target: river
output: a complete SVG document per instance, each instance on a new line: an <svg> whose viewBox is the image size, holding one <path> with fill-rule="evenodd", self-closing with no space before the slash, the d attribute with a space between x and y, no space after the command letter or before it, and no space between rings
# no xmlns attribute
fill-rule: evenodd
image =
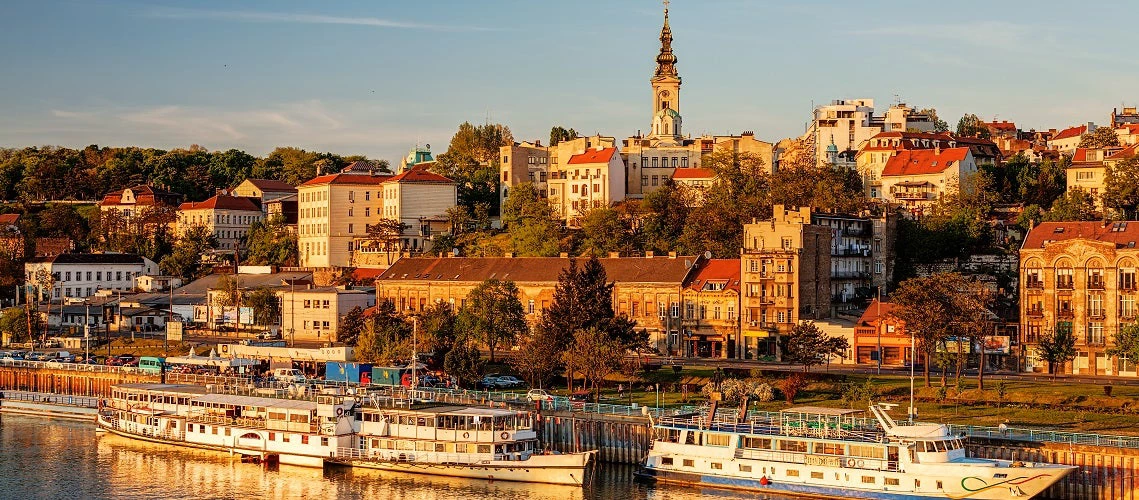
<svg viewBox="0 0 1139 500"><path fill-rule="evenodd" d="M339 468L319 469L285 466L268 468L231 459L226 454L144 443L113 435L97 434L92 423L0 414L0 498L89 499L112 498L119 500L170 498L223 499L359 498L382 499L493 499L497 500L650 499L688 500L712 496L724 498L782 498L668 486L652 487L631 480L633 467L601 464L591 487L582 488L468 480Z"/></svg>

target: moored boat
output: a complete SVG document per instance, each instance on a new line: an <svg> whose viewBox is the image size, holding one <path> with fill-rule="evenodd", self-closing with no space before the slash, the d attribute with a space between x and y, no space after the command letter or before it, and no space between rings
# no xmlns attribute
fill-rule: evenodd
<svg viewBox="0 0 1139 500"><path fill-rule="evenodd" d="M951 435L946 426L935 424L898 424L886 413L890 405L871 405L872 419L858 418L861 411L812 407L789 408L776 415L746 419L716 419L716 414L679 416L654 422L655 440L638 476L646 480L718 488L834 498L900 499L911 500L935 498L984 499L1033 498L1074 470L1074 466L966 457L963 438Z"/></svg>

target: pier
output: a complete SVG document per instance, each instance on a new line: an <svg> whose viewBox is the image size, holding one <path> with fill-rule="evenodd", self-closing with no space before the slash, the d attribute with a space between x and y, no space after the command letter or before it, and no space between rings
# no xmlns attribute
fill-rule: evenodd
<svg viewBox="0 0 1139 500"><path fill-rule="evenodd" d="M968 456L1074 465L1080 468L1049 490L1043 498L1082 500L1139 499L1136 476L1139 471L1139 437L1117 436L1022 429L951 425L952 433L965 435ZM657 418L681 412L700 411L697 407L665 409L610 404L580 403L572 404L561 399L543 402L540 406L517 393L439 389L408 390L396 387L408 396L460 404L539 409L536 430L543 447L552 451L573 452L597 450L600 461L617 464L639 464L651 446L652 434L649 416ZM70 418L92 419L99 398L108 396L112 385L123 383L156 383L164 381L162 375L142 372L137 369L91 365L30 362L0 364L0 411ZM248 379L167 374L164 382L209 385L214 392L266 395L266 388L255 386ZM299 394L279 388L273 393L285 398L309 398L314 394ZM362 387L357 391L365 396L369 389Z"/></svg>

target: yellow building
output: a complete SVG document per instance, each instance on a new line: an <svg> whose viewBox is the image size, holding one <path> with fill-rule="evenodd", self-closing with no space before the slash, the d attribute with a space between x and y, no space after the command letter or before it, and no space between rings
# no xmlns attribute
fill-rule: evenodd
<svg viewBox="0 0 1139 500"><path fill-rule="evenodd" d="M262 220L264 216L260 208L247 198L219 194L201 202L187 202L179 206L177 215L179 236L183 236L194 227L202 227L217 239L219 250L233 250L245 247L250 226L255 222Z"/></svg>
<svg viewBox="0 0 1139 500"><path fill-rule="evenodd" d="M741 253L741 325L742 359L755 359L779 356L776 346L778 336L788 333L799 321L827 318L830 310L830 265L831 229L812 224L810 209L788 210L782 205L775 205L772 219L744 225L744 246Z"/></svg>
<svg viewBox="0 0 1139 500"><path fill-rule="evenodd" d="M888 160L881 174L881 198L901 206L915 213L919 213L943 197L960 192L970 192L973 188L973 180L978 171L974 158L969 147L957 147L948 149L916 150L901 151Z"/></svg>
<svg viewBox="0 0 1139 500"><path fill-rule="evenodd" d="M282 181L267 179L246 179L231 190L231 195L235 196L258 199L263 209L268 202L297 194L297 189L291 185Z"/></svg>
<svg viewBox="0 0 1139 500"><path fill-rule="evenodd" d="M1077 358L1062 367L1057 367L1057 373L1136 376L1135 360L1108 356L1106 352L1113 344L1115 337L1123 325L1135 322L1139 310L1136 306L1136 270L1139 265L1139 221L1113 222L1045 222L1033 228L1026 237L1020 251L1021 342L1025 347L1025 370L1043 372L1049 368L1036 351L1041 334L1066 330L1076 337Z"/></svg>
<svg viewBox="0 0 1139 500"><path fill-rule="evenodd" d="M578 226L582 217L591 210L597 208L605 208L625 199L624 172L624 164L616 148L598 147L570 157L563 168L559 168L548 181L548 196L556 212L569 225L574 227Z"/></svg>
<svg viewBox="0 0 1139 500"><path fill-rule="evenodd" d="M1105 191L1105 182L1107 170L1119 162L1135 156L1137 144L1124 147L1117 146L1102 148L1077 148L1073 154L1071 163L1066 172L1066 186L1068 190L1082 190L1092 196L1098 208L1102 208L1102 197Z"/></svg>
<svg viewBox="0 0 1139 500"><path fill-rule="evenodd" d="M683 287L683 305L681 325L684 331L684 354L688 356L723 358L735 358L740 329L740 274L741 268L739 259L709 259L701 263Z"/></svg>
<svg viewBox="0 0 1139 500"><path fill-rule="evenodd" d="M402 257L375 280L377 299L391 301L399 311L420 312L433 303L447 302L457 309L465 306L467 293L487 279L511 281L518 287L522 304L530 322L535 323L552 302L559 273L569 266L571 258L559 257ZM638 329L647 329L655 345L663 352L679 353L681 349L681 299L684 285L702 258L685 256L654 256L650 253L643 257L614 257L598 259L606 271L608 280L615 283L613 290L613 308L616 313L625 315L636 322ZM578 259L578 266L584 265L584 260Z"/></svg>

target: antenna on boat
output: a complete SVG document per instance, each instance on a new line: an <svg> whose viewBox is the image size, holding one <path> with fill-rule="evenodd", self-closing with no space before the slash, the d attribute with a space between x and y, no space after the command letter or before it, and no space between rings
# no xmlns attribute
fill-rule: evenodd
<svg viewBox="0 0 1139 500"><path fill-rule="evenodd" d="M916 331L911 330L911 355L910 392L910 402L908 414L910 424L913 424L916 413L916 409L914 405L914 389L915 371L917 355L916 350Z"/></svg>

